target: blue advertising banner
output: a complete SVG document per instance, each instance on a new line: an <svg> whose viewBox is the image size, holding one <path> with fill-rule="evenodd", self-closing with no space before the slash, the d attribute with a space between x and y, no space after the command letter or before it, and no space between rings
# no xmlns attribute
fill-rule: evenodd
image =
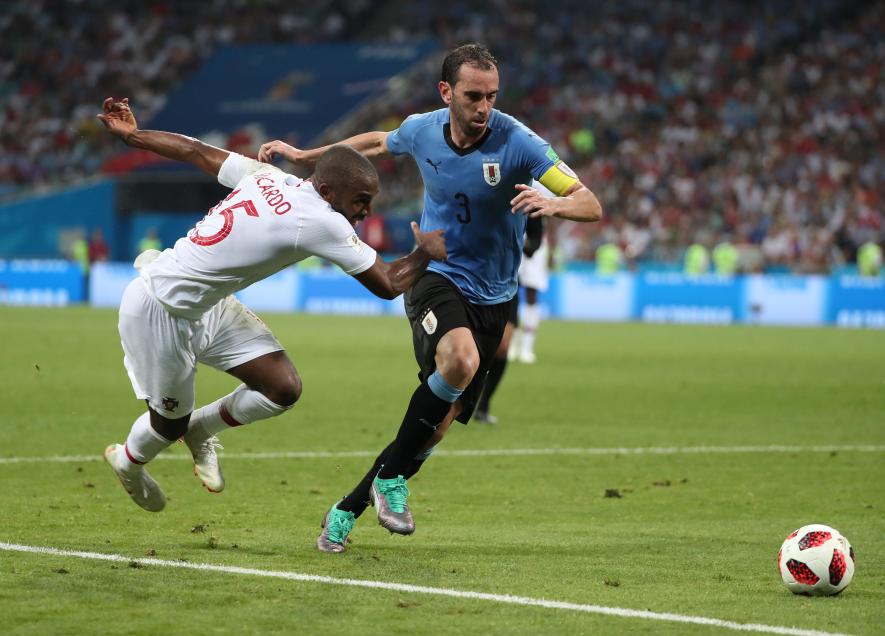
<svg viewBox="0 0 885 636"><path fill-rule="evenodd" d="M577 273L565 272L551 278L551 292L556 292L554 308L550 313L562 318L579 320L624 321L631 319L634 291L634 278L631 274L625 273L608 276L589 273Z"/></svg>
<svg viewBox="0 0 885 636"><path fill-rule="evenodd" d="M842 327L871 327L885 329L885 277L833 276L830 281L829 300L826 317L826 321Z"/></svg>
<svg viewBox="0 0 885 636"><path fill-rule="evenodd" d="M729 324L743 319L745 315L742 300L742 279L735 277L725 277L714 275L689 276L676 272L647 272L639 275L636 282L633 317L648 322L663 322L717 324Z"/></svg>
<svg viewBox="0 0 885 636"><path fill-rule="evenodd" d="M91 268L89 280L89 300L91 305L98 307L119 307L125 289L130 282L137 276L137 272L131 263L107 262L94 263Z"/></svg>
<svg viewBox="0 0 885 636"><path fill-rule="evenodd" d="M300 271L298 306L300 310L310 313L369 315L396 314L404 314L402 296L394 301L386 301L375 296L352 277L342 274L339 270L330 268L321 270Z"/></svg>
<svg viewBox="0 0 885 636"><path fill-rule="evenodd" d="M408 44L334 44L310 45L265 44L231 45L218 49L199 70L171 94L165 107L149 122L151 127L200 136L212 131L230 132L257 123L269 138L293 138L307 144L321 132L366 99L386 89L388 81L438 48L433 41Z"/></svg>
<svg viewBox="0 0 885 636"><path fill-rule="evenodd" d="M255 310L283 312L294 311L298 306L300 279L295 268L290 267L250 286L236 294L237 298L247 306Z"/></svg>
<svg viewBox="0 0 885 636"><path fill-rule="evenodd" d="M815 325L824 323L827 297L828 278L824 276L756 275L752 275L745 278L745 294L746 320L751 323L781 325Z"/></svg>
<svg viewBox="0 0 885 636"><path fill-rule="evenodd" d="M578 320L672 322L704 324L727 324L737 322L765 325L811 326L829 324L845 327L885 328L885 278L864 278L853 276L753 276L730 278L713 276L687 277L679 273L620 274L608 277L585 273L568 272L551 275L549 290L539 298L544 316ZM378 299L354 279L331 267L317 269L289 268L236 294L253 311L300 311L322 314L383 315L404 315L402 296L392 302ZM0 261L0 304L56 305L84 301L80 271L75 265L62 261ZM89 301L93 306L117 307L125 287L137 274L129 263L98 263L93 266L89 281L90 293Z"/></svg>
<svg viewBox="0 0 885 636"><path fill-rule="evenodd" d="M80 267L76 263L60 260L0 260L0 305L62 306L81 302L85 299L84 288L84 277Z"/></svg>

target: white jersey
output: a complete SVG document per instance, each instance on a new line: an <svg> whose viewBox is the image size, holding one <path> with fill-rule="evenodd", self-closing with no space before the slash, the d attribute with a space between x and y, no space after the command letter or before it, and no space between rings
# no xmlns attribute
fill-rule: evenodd
<svg viewBox="0 0 885 636"><path fill-rule="evenodd" d="M530 257L523 254L518 272L519 282L523 287L535 289L541 292L547 291L549 285L548 272L549 249L547 240L545 226L540 246ZM538 181L532 181L531 187L537 189L545 198L552 198L556 196Z"/></svg>
<svg viewBox="0 0 885 636"><path fill-rule="evenodd" d="M173 314L195 320L224 298L299 261L315 255L333 262L351 276L368 270L376 261L376 251L361 241L348 220L335 210L316 192L311 182L285 173L273 166L231 153L219 170L218 181L234 191L216 206L182 238L141 270L151 294Z"/></svg>

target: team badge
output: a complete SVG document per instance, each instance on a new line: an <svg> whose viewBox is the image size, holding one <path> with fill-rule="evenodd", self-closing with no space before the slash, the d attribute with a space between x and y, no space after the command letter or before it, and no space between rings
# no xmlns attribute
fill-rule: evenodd
<svg viewBox="0 0 885 636"><path fill-rule="evenodd" d="M363 243L356 234L351 234L347 240L347 244L358 253L362 253L363 249Z"/></svg>
<svg viewBox="0 0 885 636"><path fill-rule="evenodd" d="M428 310L428 312L424 316L421 323L425 331L428 335L432 335L436 330L438 324L437 319L435 315L432 310Z"/></svg>
<svg viewBox="0 0 885 636"><path fill-rule="evenodd" d="M162 404L164 409L170 411L174 411L179 405L179 400L174 398L168 397L164 397L162 400Z"/></svg>
<svg viewBox="0 0 885 636"><path fill-rule="evenodd" d="M486 183L491 186L496 186L500 181L500 164L497 162L483 162L483 175Z"/></svg>

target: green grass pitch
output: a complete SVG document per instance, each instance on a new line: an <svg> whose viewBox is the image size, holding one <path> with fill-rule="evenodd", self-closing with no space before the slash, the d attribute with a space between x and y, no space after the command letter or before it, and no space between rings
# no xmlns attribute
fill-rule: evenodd
<svg viewBox="0 0 885 636"><path fill-rule="evenodd" d="M544 322L539 333L536 366L511 364L493 406L500 425L455 425L442 446L446 451L505 449L876 445L880 450L713 452L659 454L439 455L410 484L418 532L409 538L391 536L377 525L371 509L358 522L347 554L323 555L313 547L322 514L363 474L371 458L343 456L275 459L223 458L227 490L212 496L193 477L187 459L154 462L150 469L170 498L165 512L150 515L134 506L99 457L108 442L122 441L143 405L134 399L123 366L114 312L84 308L34 309L0 307L3 342L0 362L0 542L124 555L131 564L0 550L0 632L5 634L316 633L385 634L731 634L728 629L438 596L161 567L136 563L142 557L448 588L850 634L880 634L885 624L885 385L885 333L869 331ZM275 451L378 451L393 437L417 378L406 319L273 315L263 316L286 347L305 382L303 400L283 417L227 432L222 438L227 454ZM817 599L792 596L780 582L774 559L783 537L802 524L832 524L851 540L858 556L855 580L840 597ZM203 367L198 374L198 404L213 400L235 387L235 379ZM7 458L81 455L95 460L9 462ZM166 453L183 457L185 448L177 444Z"/></svg>

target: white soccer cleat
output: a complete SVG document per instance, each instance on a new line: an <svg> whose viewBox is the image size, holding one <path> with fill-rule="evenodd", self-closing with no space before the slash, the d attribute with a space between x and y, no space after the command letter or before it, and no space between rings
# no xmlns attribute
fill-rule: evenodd
<svg viewBox="0 0 885 636"><path fill-rule="evenodd" d="M518 360L525 364L534 364L536 361L536 356L534 352L530 351L521 351Z"/></svg>
<svg viewBox="0 0 885 636"><path fill-rule="evenodd" d="M224 449L216 436L199 439L190 439L186 434L184 440L191 452L194 460L194 474L199 478L206 489L213 493L220 493L225 488L225 483L218 459L217 450Z"/></svg>
<svg viewBox="0 0 885 636"><path fill-rule="evenodd" d="M124 447L119 444L111 444L105 449L104 458L113 470L123 487L137 505L150 512L158 512L164 509L166 502L166 498L161 488L143 467L123 468L121 459L125 453Z"/></svg>
<svg viewBox="0 0 885 636"><path fill-rule="evenodd" d="M521 332L517 330L514 330L508 349L507 355L508 361L514 361L518 359L521 348Z"/></svg>

